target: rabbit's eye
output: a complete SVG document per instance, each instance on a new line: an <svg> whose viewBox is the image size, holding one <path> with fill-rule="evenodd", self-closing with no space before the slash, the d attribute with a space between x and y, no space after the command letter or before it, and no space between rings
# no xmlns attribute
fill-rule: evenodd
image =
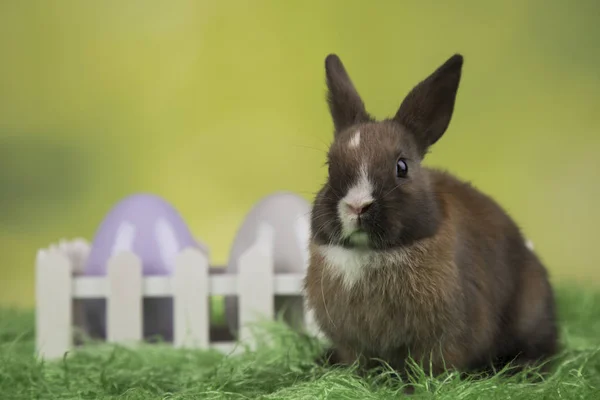
<svg viewBox="0 0 600 400"><path fill-rule="evenodd" d="M406 177L408 170L408 166L405 160L401 158L401 159L398 160L396 168L396 173L397 177L401 178Z"/></svg>

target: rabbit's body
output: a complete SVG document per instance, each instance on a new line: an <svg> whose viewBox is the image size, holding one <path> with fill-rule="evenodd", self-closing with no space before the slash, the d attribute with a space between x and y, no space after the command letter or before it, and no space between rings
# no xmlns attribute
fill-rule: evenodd
<svg viewBox="0 0 600 400"><path fill-rule="evenodd" d="M536 257L525 245L516 225L493 201L473 188L442 172L429 171L442 219L435 235L396 249L384 250L349 249L340 246L312 243L310 264L306 279L307 297L321 328L336 346L341 362L352 363L360 353L363 357L382 359L395 368L402 368L408 354L418 361L433 352L434 370L440 371L444 364L462 369L473 369L482 367L494 358L503 361L517 357L521 351L521 358L533 360L553 353L556 339L552 292L546 277L546 272ZM480 210L486 218L479 218L472 210ZM478 219L479 223L473 224L470 219Z"/></svg>
<svg viewBox="0 0 600 400"><path fill-rule="evenodd" d="M356 360L379 359L401 370L408 355L439 373L446 367L470 370L513 361L528 363L555 354L557 338L553 293L544 267L528 247L518 227L494 200L447 173L423 167L418 163L435 139L435 128L443 133L449 121L460 74L461 59L456 78L456 60L448 62L410 94L394 120L375 122L366 113L338 59L327 58L331 110L336 124L336 138L329 151L329 180L316 197L312 215L311 257L305 283L307 301L321 329L333 343L338 360L348 364ZM433 99L433 113L428 108L428 99ZM419 129L424 126L425 135L418 137ZM419 90L427 94L427 99L420 97ZM404 167L413 173L409 176Z"/></svg>

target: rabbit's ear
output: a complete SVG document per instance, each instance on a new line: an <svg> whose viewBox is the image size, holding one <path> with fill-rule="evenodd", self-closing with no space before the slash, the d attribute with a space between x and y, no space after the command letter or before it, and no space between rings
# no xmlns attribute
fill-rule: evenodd
<svg viewBox="0 0 600 400"><path fill-rule="evenodd" d="M459 54L455 54L429 76L412 89L402 103L394 118L398 122L408 129L414 134L423 154L427 151L428 147L434 144L443 135L450 123L454 108L456 96L460 81L463 62L463 57Z"/></svg>
<svg viewBox="0 0 600 400"><path fill-rule="evenodd" d="M326 57L325 64L326 75L328 90L328 102L330 111L334 124L336 133L354 124L367 121L371 118L366 111L364 104L353 84L339 57L335 54L331 54Z"/></svg>

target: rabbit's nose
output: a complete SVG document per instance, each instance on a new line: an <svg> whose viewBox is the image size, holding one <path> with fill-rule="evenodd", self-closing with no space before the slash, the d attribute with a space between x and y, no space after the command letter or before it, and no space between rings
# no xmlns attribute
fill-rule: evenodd
<svg viewBox="0 0 600 400"><path fill-rule="evenodd" d="M356 215L360 215L363 214L368 211L373 202L371 201L365 201L367 202L362 202L358 203L354 202L347 202L346 205L347 210L351 213Z"/></svg>

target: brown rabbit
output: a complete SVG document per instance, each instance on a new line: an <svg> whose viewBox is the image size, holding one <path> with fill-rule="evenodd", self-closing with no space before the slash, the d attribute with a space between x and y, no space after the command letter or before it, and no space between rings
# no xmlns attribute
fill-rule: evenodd
<svg viewBox="0 0 600 400"><path fill-rule="evenodd" d="M384 361L397 370L403 370L408 355L435 374L447 369L470 371L503 366L508 362L524 365L534 364L555 354L558 350L554 295L544 266L528 246L517 225L493 199L447 173L424 167L421 163L429 148L441 138L451 121L464 58L457 53L409 92L393 118L377 122L368 112L337 55L329 55L325 62L329 106L335 128L334 140L328 152L328 180L316 197L311 217L310 263L305 280L306 300L321 330L332 343L333 359L341 363L363 362L364 367L374 366L373 359Z"/></svg>

